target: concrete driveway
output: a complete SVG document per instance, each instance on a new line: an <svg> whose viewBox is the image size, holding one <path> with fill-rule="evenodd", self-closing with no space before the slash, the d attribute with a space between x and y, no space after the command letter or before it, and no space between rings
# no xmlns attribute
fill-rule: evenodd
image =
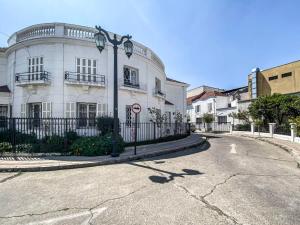
<svg viewBox="0 0 300 225"><path fill-rule="evenodd" d="M0 224L29 224L33 225L56 224L125 224L147 225L156 224L204 224L262 224L279 225L286 224L295 225L300 224L300 169L296 169L296 164L286 152L269 144L255 140L237 137L212 135L207 145L177 153L137 162L80 169L47 172L25 173L0 173Z"/></svg>

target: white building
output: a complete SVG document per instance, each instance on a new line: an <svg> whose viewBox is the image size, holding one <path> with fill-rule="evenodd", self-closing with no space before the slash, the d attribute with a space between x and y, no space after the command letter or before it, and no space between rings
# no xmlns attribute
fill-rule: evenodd
<svg viewBox="0 0 300 225"><path fill-rule="evenodd" d="M205 91L198 95L188 98L187 105L188 103L187 109L187 113L189 116L191 122L200 124L203 123L203 115L207 113L214 115L214 121L220 123L226 123L230 122L236 124L244 122L236 120L234 121L230 114L234 112L235 113L247 110L251 102L248 96L248 87L243 87L234 89L220 92L216 91Z"/></svg>
<svg viewBox="0 0 300 225"><path fill-rule="evenodd" d="M97 116L113 114L113 46L106 42L106 47L100 54L94 43L94 33L98 31L93 28L61 23L48 23L30 26L12 34L8 40L8 48L0 48L0 87L0 110L1 116L5 115L15 117L66 117L93 118ZM139 118L141 122L148 122L150 117L146 108L154 107L169 115L176 111L186 115L186 94L187 84L168 78L165 73L165 66L159 57L149 48L133 40L134 51L130 59L126 56L122 45L118 50L118 77L119 117L121 122L131 122L132 116L130 106L134 103L138 103L143 107Z"/></svg>

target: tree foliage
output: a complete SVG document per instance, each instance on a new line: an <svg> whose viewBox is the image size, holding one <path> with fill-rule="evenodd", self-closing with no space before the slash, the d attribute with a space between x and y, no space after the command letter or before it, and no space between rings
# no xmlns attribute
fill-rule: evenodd
<svg viewBox="0 0 300 225"><path fill-rule="evenodd" d="M243 111L239 110L236 114L236 112L229 113L231 114L228 115L234 119L242 120L245 121L246 124L249 124L250 122L250 113L247 111Z"/></svg>
<svg viewBox="0 0 300 225"><path fill-rule="evenodd" d="M300 115L300 97L291 95L275 94L269 96L262 96L255 100L249 107L249 112L253 120L257 120L258 119L263 120L265 124L274 122L280 125L288 122L289 118L294 118Z"/></svg>
<svg viewBox="0 0 300 225"><path fill-rule="evenodd" d="M214 117L213 114L212 114L207 113L203 114L203 121L206 123L212 123L214 121Z"/></svg>

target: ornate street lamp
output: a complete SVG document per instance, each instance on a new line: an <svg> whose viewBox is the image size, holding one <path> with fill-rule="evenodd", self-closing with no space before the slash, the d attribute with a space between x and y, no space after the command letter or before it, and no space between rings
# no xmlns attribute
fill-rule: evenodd
<svg viewBox="0 0 300 225"><path fill-rule="evenodd" d="M113 39L112 39L107 31L103 29L99 26L94 27L99 31L94 35L94 36L96 44L97 47L100 52L100 54L105 47L105 43L107 39L113 46L114 54L114 91L113 112L114 122L112 143L113 147L111 155L112 157L116 157L119 156L118 150L117 147L116 138L119 132L118 107L118 84L117 63L117 56L118 46L122 44L125 39L127 39L124 43L124 47L126 55L127 55L129 59L132 54L133 50L133 43L129 40L132 38L130 35L122 36L120 40L117 40L117 35L115 34L113 35Z"/></svg>

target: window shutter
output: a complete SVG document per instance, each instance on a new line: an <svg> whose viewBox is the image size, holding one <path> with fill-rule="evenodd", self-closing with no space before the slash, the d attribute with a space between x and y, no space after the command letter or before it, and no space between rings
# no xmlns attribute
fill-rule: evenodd
<svg viewBox="0 0 300 225"><path fill-rule="evenodd" d="M70 102L66 103L66 105L65 114L66 118L75 118L76 116L75 102Z"/></svg>
<svg viewBox="0 0 300 225"><path fill-rule="evenodd" d="M107 116L107 104L102 104L98 103L97 106L97 115L98 117Z"/></svg>
<svg viewBox="0 0 300 225"><path fill-rule="evenodd" d="M21 117L24 118L26 117L26 104L21 104Z"/></svg>
<svg viewBox="0 0 300 225"><path fill-rule="evenodd" d="M50 102L43 102L42 105L42 116L43 118L47 118L51 117L52 113L52 103Z"/></svg>
<svg viewBox="0 0 300 225"><path fill-rule="evenodd" d="M102 104L103 108L103 115L106 116L107 116L107 104Z"/></svg>

